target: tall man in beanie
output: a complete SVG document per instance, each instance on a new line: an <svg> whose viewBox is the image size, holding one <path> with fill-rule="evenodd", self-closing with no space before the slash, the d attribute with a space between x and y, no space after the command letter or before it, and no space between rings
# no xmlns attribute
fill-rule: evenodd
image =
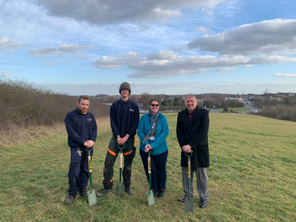
<svg viewBox="0 0 296 222"><path fill-rule="evenodd" d="M125 186L125 192L130 195L134 195L134 192L130 189L131 179L131 171L132 161L135 155L134 140L139 121L139 109L137 104L133 101L128 98L131 92L131 88L129 83L123 82L120 86L119 91L121 98L117 101L113 103L110 109L110 119L113 135L110 141L105 160L104 172L104 182L103 180L104 189L98 191L96 195L100 197L104 196L107 193L113 191L113 169L114 163L119 152L118 145L122 146L125 145L125 148L123 150L124 158L123 179L123 183Z"/></svg>
<svg viewBox="0 0 296 222"><path fill-rule="evenodd" d="M77 103L77 108L71 112L67 113L65 120L65 124L68 135L68 145L70 148L71 155L71 159L68 176L69 180L69 187L68 191L69 195L66 199L65 202L66 205L71 205L74 201L78 190L80 195L87 198L87 192L86 188L88 183L89 174L88 165L88 152L85 150L88 148L92 148L97 137L97 127L96 123L95 118L92 113L88 112L89 102L89 96L80 96L80 97ZM91 151L92 156L93 151Z"/></svg>

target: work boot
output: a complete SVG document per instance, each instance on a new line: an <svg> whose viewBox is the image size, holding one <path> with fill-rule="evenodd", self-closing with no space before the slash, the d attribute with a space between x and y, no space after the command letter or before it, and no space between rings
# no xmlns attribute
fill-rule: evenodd
<svg viewBox="0 0 296 222"><path fill-rule="evenodd" d="M157 196L157 192L159 191L153 190L153 194L155 198Z"/></svg>
<svg viewBox="0 0 296 222"><path fill-rule="evenodd" d="M65 201L64 203L67 205L69 205L73 203L75 199L76 198L72 196L68 196Z"/></svg>
<svg viewBox="0 0 296 222"><path fill-rule="evenodd" d="M164 190L160 190L158 193L158 198L164 198Z"/></svg>
<svg viewBox="0 0 296 222"><path fill-rule="evenodd" d="M180 202L185 202L185 200L187 196L188 195L185 195L177 200ZM193 197L192 194L191 197Z"/></svg>
<svg viewBox="0 0 296 222"><path fill-rule="evenodd" d="M96 196L99 197L103 197L106 193L111 192L113 192L113 188L110 188L108 189L105 188L101 190L96 193Z"/></svg>
<svg viewBox="0 0 296 222"><path fill-rule="evenodd" d="M84 187L82 192L80 192L80 194L82 197L87 197L87 192L86 188L85 189Z"/></svg>
<svg viewBox="0 0 296 222"><path fill-rule="evenodd" d="M199 207L201 208L205 208L207 205L207 199L202 199L201 197Z"/></svg>
<svg viewBox="0 0 296 222"><path fill-rule="evenodd" d="M131 196L135 194L135 192L131 190L129 186L127 187L125 187L125 191L127 194Z"/></svg>

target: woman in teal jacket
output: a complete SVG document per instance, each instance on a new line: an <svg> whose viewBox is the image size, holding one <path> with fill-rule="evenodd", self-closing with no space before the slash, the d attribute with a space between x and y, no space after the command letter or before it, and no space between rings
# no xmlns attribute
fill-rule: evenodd
<svg viewBox="0 0 296 222"><path fill-rule="evenodd" d="M164 198L164 194L166 187L166 180L167 176L166 171L166 165L168 152L168 148L166 138L169 132L167 120L165 116L159 112L159 101L155 99L152 99L149 104L150 109L148 113L143 115L140 120L137 133L139 137L140 141L140 153L145 171L148 180L148 151L151 150L151 188L155 196L157 194L159 198Z"/></svg>

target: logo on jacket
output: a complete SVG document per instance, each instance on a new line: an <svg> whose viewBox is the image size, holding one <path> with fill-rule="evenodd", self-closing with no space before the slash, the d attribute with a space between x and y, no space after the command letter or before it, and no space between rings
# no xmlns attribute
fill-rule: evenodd
<svg viewBox="0 0 296 222"><path fill-rule="evenodd" d="M87 118L87 121L90 122L93 120L91 118Z"/></svg>
<svg viewBox="0 0 296 222"><path fill-rule="evenodd" d="M134 109L129 108L129 111L134 112Z"/></svg>

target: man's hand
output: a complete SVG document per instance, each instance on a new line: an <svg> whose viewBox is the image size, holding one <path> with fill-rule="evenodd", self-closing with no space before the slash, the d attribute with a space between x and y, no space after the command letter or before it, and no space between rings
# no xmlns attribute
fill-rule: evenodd
<svg viewBox="0 0 296 222"><path fill-rule="evenodd" d="M85 145L88 149L89 148L93 147L94 143L92 140L88 140L84 143L84 147Z"/></svg>
<svg viewBox="0 0 296 222"><path fill-rule="evenodd" d="M149 144L145 146L145 150L146 154L151 148L152 150L152 148L150 144Z"/></svg>
<svg viewBox="0 0 296 222"><path fill-rule="evenodd" d="M191 152L191 148L193 148L188 144L189 145L184 145L182 148L182 149L184 152L189 153Z"/></svg>
<svg viewBox="0 0 296 222"><path fill-rule="evenodd" d="M117 139L117 143L120 145L124 145L128 139L129 137L129 136L127 133L126 136L122 138L118 137Z"/></svg>

